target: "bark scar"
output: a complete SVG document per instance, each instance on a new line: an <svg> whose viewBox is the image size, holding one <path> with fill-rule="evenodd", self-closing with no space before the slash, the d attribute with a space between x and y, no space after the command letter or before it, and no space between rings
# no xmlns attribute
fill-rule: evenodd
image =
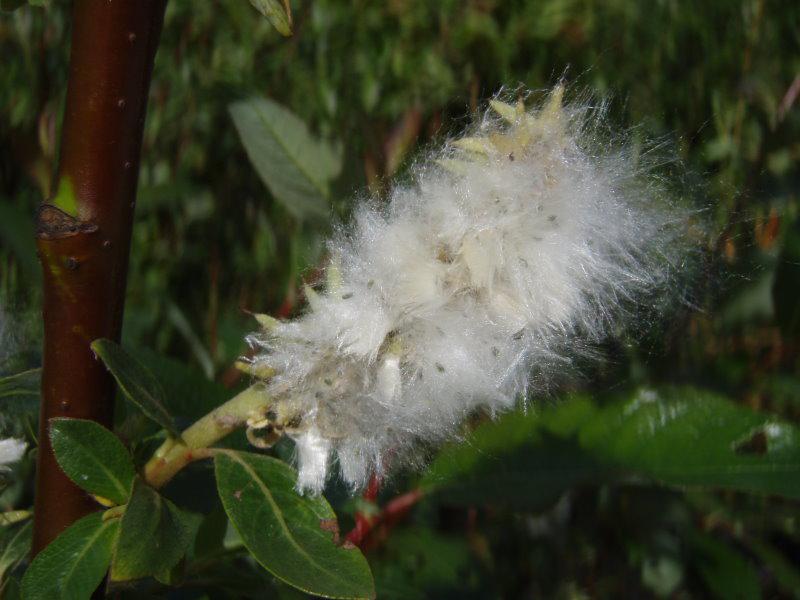
<svg viewBox="0 0 800 600"><path fill-rule="evenodd" d="M59 208L49 203L44 203L38 208L37 221L37 236L41 239L57 239L69 237L84 233L91 233L97 231L98 227L96 224L90 221L82 221L68 214Z"/></svg>

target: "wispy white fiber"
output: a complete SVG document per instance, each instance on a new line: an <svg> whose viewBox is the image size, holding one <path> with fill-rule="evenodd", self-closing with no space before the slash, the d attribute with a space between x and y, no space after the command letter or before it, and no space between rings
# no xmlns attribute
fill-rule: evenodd
<svg viewBox="0 0 800 600"><path fill-rule="evenodd" d="M414 455L414 448L451 437L466 417L477 410L503 411L546 389L554 373L560 372L582 351L609 334L611 326L625 325L637 304L650 303L662 292L681 262L688 214L674 207L660 183L629 147L616 144L604 131L602 110L583 103L562 106L563 88L557 87L537 109L495 101L467 137L450 141L440 152L416 167L410 184L395 186L386 205L367 200L357 208L353 222L332 240L325 289L307 291L308 309L297 320L268 323L263 332L250 337L260 349L252 368L270 373L264 388L275 401L262 423L296 440L300 490L320 492L335 460L345 481L355 488Z"/></svg>
<svg viewBox="0 0 800 600"><path fill-rule="evenodd" d="M14 463L20 460L24 454L27 445L24 440L12 438L7 438L5 439L0 439L0 470L5 469L7 465Z"/></svg>

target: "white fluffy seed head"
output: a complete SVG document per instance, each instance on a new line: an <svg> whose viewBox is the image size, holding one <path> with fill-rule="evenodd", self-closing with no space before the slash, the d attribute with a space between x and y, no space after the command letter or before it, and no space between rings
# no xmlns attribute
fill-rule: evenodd
<svg viewBox="0 0 800 600"><path fill-rule="evenodd" d="M0 439L0 469L6 468L5 466L19 461L22 457L27 447L26 443L24 440L12 438L6 438L4 439Z"/></svg>
<svg viewBox="0 0 800 600"><path fill-rule="evenodd" d="M466 416L480 408L494 414L547 389L552 373L563 369L579 352L609 334L609 327L627 319L632 309L666 287L684 257L689 213L674 207L663 187L628 147L601 139L602 110L581 103L564 106L559 85L536 110L497 101L469 135L452 141L429 160L416 166L411 184L395 186L385 207L366 201L357 208L352 225L331 240L327 284L320 292L308 291L308 310L294 321L271 323L265 331L250 338L260 349L253 366L270 368L265 390L274 400L270 425L296 440L300 489L317 493L323 488L333 459L338 460L342 476L354 489L364 485L369 477L413 456L413 448L452 436Z"/></svg>

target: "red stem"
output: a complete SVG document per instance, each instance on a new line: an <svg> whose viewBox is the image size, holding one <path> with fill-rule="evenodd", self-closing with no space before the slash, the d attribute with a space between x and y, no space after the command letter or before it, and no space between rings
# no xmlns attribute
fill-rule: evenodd
<svg viewBox="0 0 800 600"><path fill-rule="evenodd" d="M40 210L37 244L44 275L44 315L45 335L33 549L35 555L75 520L98 507L59 470L49 443L48 419L65 416L91 419L110 428L112 422L114 382L89 348L91 341L98 338L120 339L127 268L143 129L150 78L167 0L75 0L72 15L72 42L69 79L62 134L60 162L56 180L56 196L44 202Z"/></svg>
<svg viewBox="0 0 800 600"><path fill-rule="evenodd" d="M401 521L422 498L424 494L421 489L414 489L399 496L389 501L377 516L369 518L357 512L355 528L346 535L346 541L358 546L364 549L374 537L376 532L380 531L385 536L391 528Z"/></svg>

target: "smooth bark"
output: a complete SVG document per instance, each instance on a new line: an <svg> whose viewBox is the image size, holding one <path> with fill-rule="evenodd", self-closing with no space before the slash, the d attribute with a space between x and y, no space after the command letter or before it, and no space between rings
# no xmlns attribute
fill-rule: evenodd
<svg viewBox="0 0 800 600"><path fill-rule="evenodd" d="M143 129L151 73L161 29L166 0L75 0L72 15L72 41L69 79L61 141L61 151L54 196L41 204L36 242L43 267L45 336L33 550L36 554L79 517L100 507L84 492L68 480L56 464L49 441L48 420L54 417L88 418L108 427L112 426L114 386L112 378L88 346L96 338L120 339L129 251Z"/></svg>

